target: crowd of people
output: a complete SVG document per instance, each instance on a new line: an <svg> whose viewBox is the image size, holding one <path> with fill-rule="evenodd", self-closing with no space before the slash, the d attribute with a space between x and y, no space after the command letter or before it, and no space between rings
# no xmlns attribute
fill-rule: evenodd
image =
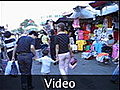
<svg viewBox="0 0 120 90"><path fill-rule="evenodd" d="M96 33L94 30L94 37L89 38L89 40L86 40L86 42L83 40L79 40L75 39L75 36L70 33L72 32L66 31L66 27L64 23L61 23L63 22L57 24L57 30L52 29L48 29L48 30L45 28L41 30L39 31L41 32L31 31L26 34L26 33L22 35L17 39L13 38L11 38L11 34L12 35L10 31L6 31L4 34L4 43L6 47L2 48L3 53L1 58L7 59L8 61L10 60L14 61L17 60L18 62L19 68L21 75L27 75L26 77L24 76L23 76L21 80L22 82L22 88L26 88L28 85L28 89L29 88L33 87L31 83L26 84L26 82L30 82L32 81L31 76L32 61L34 60L37 61L42 62L42 66L41 73L44 75L49 75L50 73L50 67L51 63L59 64L59 70L62 76L63 75L68 75L68 70L70 59L75 56L74 55L75 51L78 52L82 50L82 55L87 57L87 58L84 59L92 59L89 57L95 57L98 62L107 63L108 63L109 59L114 59L112 60L115 64L117 63L118 65L119 61L119 41L115 40L112 34L109 34L108 36L108 40L106 40L106 36L101 36L98 34L99 29ZM77 36L78 34L78 38L80 38L79 33L75 35ZM78 32L79 32L81 33L82 32L78 30ZM105 32L103 29L102 32ZM85 37L88 38L88 36ZM5 67L4 70L5 72ZM118 68L117 71L118 73ZM107 59L106 57L107 55Z"/></svg>

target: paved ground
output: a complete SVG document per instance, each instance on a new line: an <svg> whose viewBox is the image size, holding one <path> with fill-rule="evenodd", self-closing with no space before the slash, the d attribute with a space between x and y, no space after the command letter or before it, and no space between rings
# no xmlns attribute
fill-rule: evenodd
<svg viewBox="0 0 120 90"><path fill-rule="evenodd" d="M81 58L81 52L75 54L75 59L76 57L78 59L78 63L76 67L77 68L72 69L74 70L69 69L69 74L72 75L111 75L115 68L116 68L116 64L115 66L110 60L110 63L107 65L102 64L98 63L95 59L91 60L85 60ZM33 61L32 74L33 75L41 75L40 71L41 69L41 64L36 61ZM51 74L54 75L59 75L60 73L58 67L58 65L53 65L52 63L51 68Z"/></svg>
<svg viewBox="0 0 120 90"><path fill-rule="evenodd" d="M116 64L115 66L111 61L108 65L99 64L95 59L93 60L87 60L81 59L81 53L77 53L76 55L75 53L75 57L78 59L78 63L75 69L72 69L74 70L69 69L69 74L72 75L71 77L70 75L70 81L71 79L74 80L76 83L76 87L73 89L67 89L70 90L119 90L119 84L112 84L114 83L110 82L111 76L107 76L110 75L111 75L115 68L116 68ZM33 61L32 73L33 81L33 86L36 87L32 90L66 90L64 89L46 89L44 88L45 84L43 84L44 82L42 81L43 77L38 75L41 75L40 71L41 67L41 64L36 61ZM21 84L20 76L15 78L14 77L10 77L2 76L0 78L0 90L21 90L21 86L20 82ZM58 65L53 65L52 63L51 70L51 74L54 75L58 75L60 76L60 71L59 73ZM55 77L57 78L59 76ZM78 75L76 76L73 75ZM82 75L84 76L79 76ZM55 76L51 76L53 77ZM49 77L50 79L50 76Z"/></svg>

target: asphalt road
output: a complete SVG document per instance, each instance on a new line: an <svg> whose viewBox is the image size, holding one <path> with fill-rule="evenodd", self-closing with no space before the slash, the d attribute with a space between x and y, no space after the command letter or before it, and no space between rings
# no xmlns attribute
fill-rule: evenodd
<svg viewBox="0 0 120 90"><path fill-rule="evenodd" d="M113 72L116 67L115 63L114 65L112 61L110 61L108 65L102 64L97 62L95 59L91 60L86 60L81 58L81 52L74 54L75 58L79 61L78 62L77 66L73 69L70 69L69 67L69 75L112 75ZM40 71L41 69L41 64L39 62L35 61L33 61L32 71L32 75L41 75ZM60 75L60 74L59 70L58 65L55 65L51 64L51 73L49 74L54 75Z"/></svg>
<svg viewBox="0 0 120 90"><path fill-rule="evenodd" d="M85 60L81 58L81 53L77 53L76 55L75 53L75 58L77 58L78 62L77 67L73 69L69 69L69 73L70 77L69 78L70 80L74 80L76 84L76 87L73 89L66 89L69 90L119 90L119 84L114 84L110 81L111 77L110 74L111 76L113 72L116 67L116 65L115 65L110 61L111 62L107 65L102 64L98 63L95 59L91 60ZM41 76L40 69L41 71L41 64L36 61L33 61L32 72L33 82L34 89L32 90L67 90L65 89L45 89L45 85L43 81L42 80L44 76ZM6 76L1 76L0 79L0 90L21 90L21 84L20 76L16 77ZM59 78L60 74L59 70L58 65L55 65L51 64L51 75L56 75L54 76L49 76L50 79L55 78L53 77Z"/></svg>

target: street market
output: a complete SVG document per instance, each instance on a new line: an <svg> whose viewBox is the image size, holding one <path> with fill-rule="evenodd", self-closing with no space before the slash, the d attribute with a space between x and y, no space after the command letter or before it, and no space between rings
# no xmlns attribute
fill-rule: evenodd
<svg viewBox="0 0 120 90"><path fill-rule="evenodd" d="M17 29L13 29L9 30L9 24L4 25L0 24L0 75L64 75L110 75L111 77L115 75L119 75L119 1L92 1L86 6L78 5L72 8L72 11L64 11L60 14L54 16L53 14L48 15L46 19L45 16L42 16L38 24L31 18L26 18L23 22L19 22L19 26ZM113 80L109 79L114 83L118 83L118 77L116 80L115 77ZM12 65L15 64L16 71L12 71ZM115 90L116 86L115 88L107 89L109 90ZM88 7L92 8L92 10L89 10ZM26 88L22 90L27 90Z"/></svg>

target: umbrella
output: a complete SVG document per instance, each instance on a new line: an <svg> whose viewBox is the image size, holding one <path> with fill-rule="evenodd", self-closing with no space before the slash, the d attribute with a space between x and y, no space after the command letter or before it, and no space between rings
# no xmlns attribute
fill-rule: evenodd
<svg viewBox="0 0 120 90"><path fill-rule="evenodd" d="M69 17L67 18L79 18L83 19L90 18L94 18L95 16L95 14L91 11L85 8L86 7L76 6L78 7L74 8L74 10L73 14Z"/></svg>

